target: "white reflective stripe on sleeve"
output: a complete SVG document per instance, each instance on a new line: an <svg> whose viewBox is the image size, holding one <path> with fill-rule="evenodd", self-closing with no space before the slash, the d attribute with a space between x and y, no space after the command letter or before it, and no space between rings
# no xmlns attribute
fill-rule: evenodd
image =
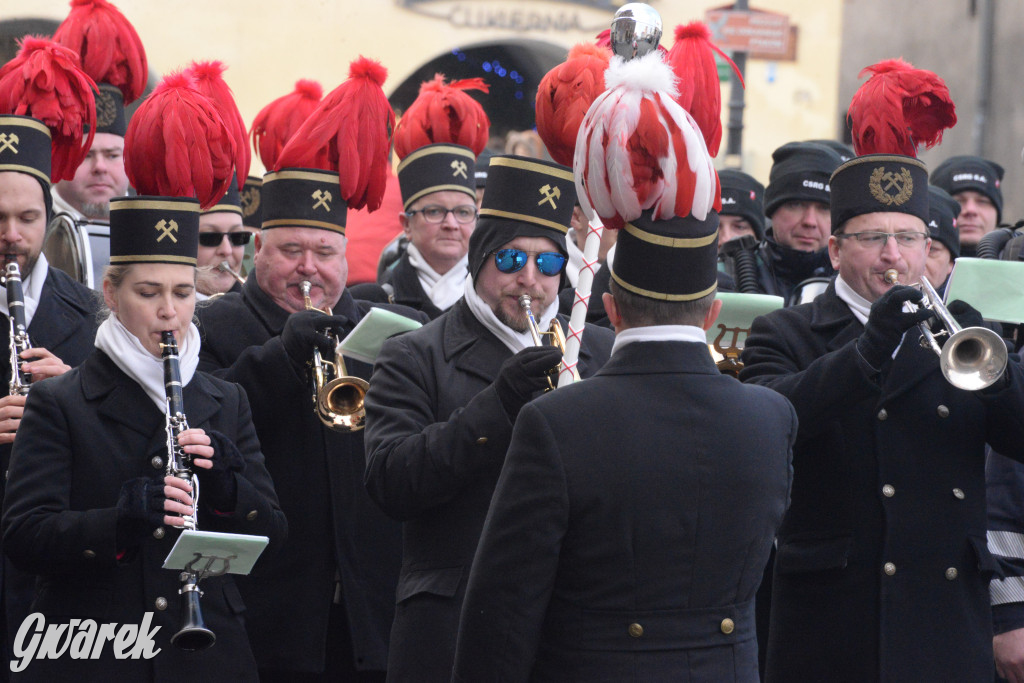
<svg viewBox="0 0 1024 683"><path fill-rule="evenodd" d="M989 550L993 555L1005 557L1012 557L1024 559L1024 534L1014 532L989 530L987 533L987 545Z"/></svg>
<svg viewBox="0 0 1024 683"><path fill-rule="evenodd" d="M1024 602L1024 577L1010 577L1006 579L993 579L990 583L990 601L991 605L995 605L1018 602Z"/></svg>

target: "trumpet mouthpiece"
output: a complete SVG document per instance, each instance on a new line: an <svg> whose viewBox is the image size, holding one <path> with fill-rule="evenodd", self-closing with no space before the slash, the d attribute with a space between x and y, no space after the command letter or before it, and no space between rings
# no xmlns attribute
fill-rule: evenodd
<svg viewBox="0 0 1024 683"><path fill-rule="evenodd" d="M532 301L532 297L528 294L522 294L518 300L519 304L523 309L528 310L530 309Z"/></svg>
<svg viewBox="0 0 1024 683"><path fill-rule="evenodd" d="M891 284L898 284L898 271L895 269L888 269L884 272L883 277L886 283Z"/></svg>

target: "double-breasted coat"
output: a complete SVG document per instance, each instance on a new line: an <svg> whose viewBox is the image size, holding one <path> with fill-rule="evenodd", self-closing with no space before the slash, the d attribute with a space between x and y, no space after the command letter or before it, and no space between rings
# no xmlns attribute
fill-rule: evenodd
<svg viewBox="0 0 1024 683"><path fill-rule="evenodd" d="M32 661L21 675L25 680L128 681L217 681L256 680L256 666L245 633L245 607L231 575L203 579L201 608L207 626L217 635L214 647L190 654L170 645L170 637L181 627L179 572L161 568L179 533L176 529L159 527L133 547L117 547L118 500L123 482L139 477L163 478L167 454L165 416L136 382L123 373L102 351L96 350L78 369L32 386L13 451L3 516L4 551L19 568L37 575L37 592L31 609L42 614L49 625L77 619L121 625L142 624L146 613L151 613L159 653L152 659L116 659L114 643L108 641L99 660L73 659L71 647L58 658ZM200 490L199 529L269 536L268 554L286 537L287 523L277 501L250 417L246 395L239 387L196 372L182 393L189 426L218 431L235 443L246 464L238 476L235 509L213 511L204 505Z"/></svg>
<svg viewBox="0 0 1024 683"><path fill-rule="evenodd" d="M593 378L542 397L527 405L519 416L473 564L460 624L454 680L477 683L496 681L621 682L758 681L753 598L785 507L791 480L790 456L797 425L793 408L779 395L760 387L745 386L718 371L703 343L653 340L623 345ZM749 422L739 429L734 416L746 416Z"/></svg>
<svg viewBox="0 0 1024 683"><path fill-rule="evenodd" d="M260 667L314 672L324 670L326 648L347 648L347 643L327 642L328 623L332 604L339 604L346 614L351 640L353 667L362 670L385 670L387 656L388 631L393 615L393 597L401 560L400 526L382 514L363 489L363 431L344 434L326 429L314 412L310 378L295 371L279 338L289 313L275 304L260 288L255 277L248 278L241 294L227 294L198 310L203 343L199 367L242 385L250 396L254 422L281 505L289 520L289 539L273 558L239 583L249 609L248 630ZM334 311L354 326L372 307L344 292ZM371 366L346 358L347 374L369 379ZM388 307L398 312L418 315L405 307Z"/></svg>
<svg viewBox="0 0 1024 683"><path fill-rule="evenodd" d="M918 329L910 328L893 360L879 373L866 363L855 347L863 326L836 294L834 283L811 303L777 311L755 320L742 355L745 366L740 379L769 386L792 400L801 423L794 458L793 500L778 536L766 674L768 681L991 680L993 672L988 584L996 565L986 546L985 442L1017 459L1024 457L1024 378L1018 356L1012 355L1004 380L984 391L968 392L952 387L941 374L936 354L918 344Z"/></svg>
<svg viewBox="0 0 1024 683"><path fill-rule="evenodd" d="M366 484L372 498L392 517L403 522L403 565L395 598L397 602L388 671L390 681L449 681L460 609L473 555L513 427L492 385L503 361L514 354L476 319L462 298L446 314L425 327L387 341L378 358L367 399ZM579 367L584 378L592 374L607 360L614 337L609 330L588 325L583 333Z"/></svg>

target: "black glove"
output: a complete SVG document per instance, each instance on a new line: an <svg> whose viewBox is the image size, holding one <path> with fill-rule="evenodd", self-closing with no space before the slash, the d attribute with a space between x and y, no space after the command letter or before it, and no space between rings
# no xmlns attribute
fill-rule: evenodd
<svg viewBox="0 0 1024 683"><path fill-rule="evenodd" d="M343 315L328 316L316 311L300 311L289 315L281 335L283 345L293 366L301 374L311 359L314 348L319 348L322 356L328 360L333 360L335 340L329 335L333 333L342 336L349 320Z"/></svg>
<svg viewBox="0 0 1024 683"><path fill-rule="evenodd" d="M163 524L165 496L163 480L144 477L128 480L122 485L116 508L118 513L116 535L117 547L123 549L136 545L150 532Z"/></svg>
<svg viewBox="0 0 1024 683"><path fill-rule="evenodd" d="M237 446L225 435L215 430L210 430L206 432L211 440L215 453L211 461L213 465L209 470L197 467L193 469L199 480L201 504L219 512L230 512L236 507L237 483L235 474L245 470L245 461Z"/></svg>
<svg viewBox="0 0 1024 683"><path fill-rule="evenodd" d="M962 300L953 300L947 307L948 311L962 328L973 327L984 327L984 320L980 312Z"/></svg>
<svg viewBox="0 0 1024 683"><path fill-rule="evenodd" d="M562 353L558 348L551 346L530 346L504 361L494 382L495 391L511 421L515 420L522 406L530 400L535 392L547 387L549 377L553 383L556 379L557 367L561 361Z"/></svg>
<svg viewBox="0 0 1024 683"><path fill-rule="evenodd" d="M903 311L904 302L910 301L919 305L923 298L922 292L914 288L898 285L891 288L873 303L863 332L857 341L857 348L863 357L873 368L881 369L883 365L893 354L906 330L918 323L932 316L932 311L923 307L912 313Z"/></svg>

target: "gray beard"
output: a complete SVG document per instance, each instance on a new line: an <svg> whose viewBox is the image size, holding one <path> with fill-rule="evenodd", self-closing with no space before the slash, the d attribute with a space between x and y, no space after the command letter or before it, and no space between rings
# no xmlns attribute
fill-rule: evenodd
<svg viewBox="0 0 1024 683"><path fill-rule="evenodd" d="M109 201L105 202L99 203L83 203L80 210L85 217L91 219L109 220L110 212L110 208Z"/></svg>
<svg viewBox="0 0 1024 683"><path fill-rule="evenodd" d="M508 315L500 305L492 309L497 319L503 324L516 332L521 333L528 331L529 327L528 323L528 319L525 314L514 318Z"/></svg>

